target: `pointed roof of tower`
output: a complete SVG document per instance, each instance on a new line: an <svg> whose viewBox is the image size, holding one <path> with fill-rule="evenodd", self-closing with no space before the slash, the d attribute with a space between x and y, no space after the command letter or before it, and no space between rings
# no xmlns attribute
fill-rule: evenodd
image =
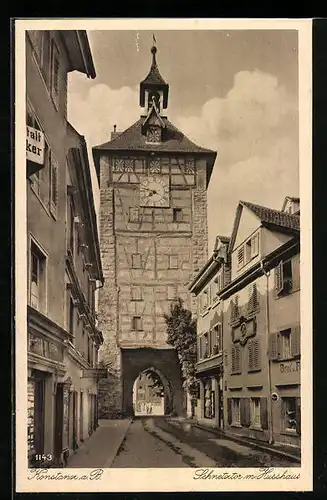
<svg viewBox="0 0 327 500"><path fill-rule="evenodd" d="M154 46L151 47L152 58L152 62L150 70L147 76L141 83L141 85L143 84L158 85L167 85L167 84L161 75L158 68L156 60L156 56L157 48Z"/></svg>

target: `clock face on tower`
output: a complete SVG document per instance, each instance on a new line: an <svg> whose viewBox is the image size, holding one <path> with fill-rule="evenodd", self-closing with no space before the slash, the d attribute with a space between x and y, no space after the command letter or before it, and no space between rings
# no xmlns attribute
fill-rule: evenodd
<svg viewBox="0 0 327 500"><path fill-rule="evenodd" d="M169 176L161 176L155 175L151 176L141 177L140 182L140 206L147 207L169 207Z"/></svg>

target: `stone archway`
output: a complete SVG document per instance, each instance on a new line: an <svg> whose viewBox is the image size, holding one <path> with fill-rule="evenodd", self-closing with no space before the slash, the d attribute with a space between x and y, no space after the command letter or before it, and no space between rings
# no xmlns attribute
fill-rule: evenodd
<svg viewBox="0 0 327 500"><path fill-rule="evenodd" d="M137 385L136 387L137 380L141 378L142 375L148 375L152 373L155 377L159 379L162 385L163 391L163 399L162 404L160 404L161 408L158 408L164 412L159 414L164 415L168 415L172 413L173 409L173 395L172 386L163 373L161 373L156 367L150 366L138 375L135 380L133 386L133 399L134 403L140 402L136 398L137 394L134 393L137 391Z"/></svg>
<svg viewBox="0 0 327 500"><path fill-rule="evenodd" d="M184 393L183 389L179 362L175 350L169 349L139 348L137 349L128 348L130 349L122 349L122 367L123 389L123 411L126 416L133 416L133 389L134 383L139 374L150 368L159 375L163 383L166 396L165 414L174 414L180 416L185 416L186 411Z"/></svg>

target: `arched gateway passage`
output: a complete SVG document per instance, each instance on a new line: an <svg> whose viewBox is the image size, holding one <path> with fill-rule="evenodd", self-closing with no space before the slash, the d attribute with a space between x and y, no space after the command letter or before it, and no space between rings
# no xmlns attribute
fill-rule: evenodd
<svg viewBox="0 0 327 500"><path fill-rule="evenodd" d="M170 414L172 410L172 390L168 380L158 370L153 367L149 367L148 369L139 374L133 385L133 408L135 416L153 415L160 416Z"/></svg>
<svg viewBox="0 0 327 500"><path fill-rule="evenodd" d="M164 409L163 413L166 415L173 414L180 416L185 416L186 408L179 363L176 352L172 349L137 348L139 349L122 349L122 364L123 386L123 406L124 414L128 416L134 415L133 400L133 390L135 382L144 372L151 371L159 376L163 386L164 400Z"/></svg>

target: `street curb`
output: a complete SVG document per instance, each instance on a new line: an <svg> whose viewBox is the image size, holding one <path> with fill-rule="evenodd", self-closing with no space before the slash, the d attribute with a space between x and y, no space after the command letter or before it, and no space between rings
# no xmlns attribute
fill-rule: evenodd
<svg viewBox="0 0 327 500"><path fill-rule="evenodd" d="M194 426L212 433L214 435L219 436L223 435L227 438L231 439L233 441L246 445L255 449L262 450L270 453L281 458L288 458L301 464L301 457L277 450L264 445L250 442L245 439L240 438L225 432L224 430L215 431L215 429L208 428L197 423L193 423Z"/></svg>
<svg viewBox="0 0 327 500"><path fill-rule="evenodd" d="M120 440L115 452L112 457L107 460L104 465L103 468L110 468L117 455L118 452L125 438L128 431L133 420L132 417L129 421L129 423L127 426L125 431Z"/></svg>

